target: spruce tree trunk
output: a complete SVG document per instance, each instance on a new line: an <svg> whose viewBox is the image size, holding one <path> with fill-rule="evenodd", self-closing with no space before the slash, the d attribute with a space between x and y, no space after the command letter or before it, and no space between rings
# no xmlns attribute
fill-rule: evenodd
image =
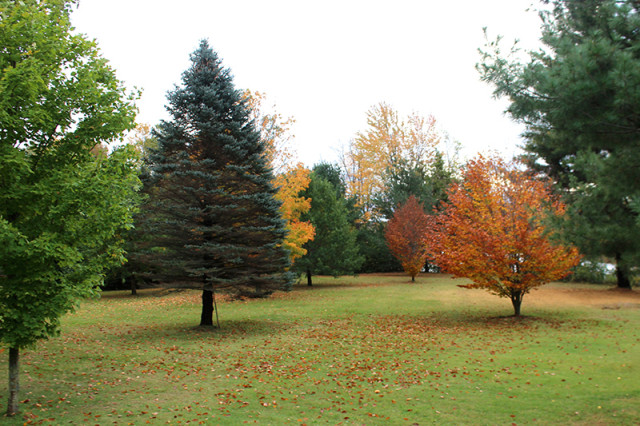
<svg viewBox="0 0 640 426"><path fill-rule="evenodd" d="M621 289L631 289L631 284L628 269L621 264L621 255L617 252L615 256L616 264L616 269L617 287Z"/></svg>
<svg viewBox="0 0 640 426"><path fill-rule="evenodd" d="M306 274L307 280L307 284L308 286L312 286L312 274L310 268L307 268Z"/></svg>
<svg viewBox="0 0 640 426"><path fill-rule="evenodd" d="M14 416L18 413L19 395L19 348L9 348L9 394L7 412L7 416Z"/></svg>
<svg viewBox="0 0 640 426"><path fill-rule="evenodd" d="M213 326L213 293L211 290L207 290L203 289L202 298L202 309L200 326Z"/></svg>

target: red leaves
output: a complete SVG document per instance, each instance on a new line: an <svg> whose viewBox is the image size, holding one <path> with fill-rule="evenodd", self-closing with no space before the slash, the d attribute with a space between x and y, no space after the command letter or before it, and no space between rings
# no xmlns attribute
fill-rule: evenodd
<svg viewBox="0 0 640 426"><path fill-rule="evenodd" d="M403 205L396 210L393 217L389 222L385 231L385 236L389 249L401 264L405 272L410 275L413 281L425 264L428 252L427 241L427 235L430 223L429 217L425 213L422 207L415 196L411 195L404 205Z"/></svg>

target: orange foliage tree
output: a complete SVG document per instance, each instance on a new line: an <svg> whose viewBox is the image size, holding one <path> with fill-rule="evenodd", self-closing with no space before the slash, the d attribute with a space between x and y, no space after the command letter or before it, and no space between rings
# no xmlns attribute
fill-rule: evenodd
<svg viewBox="0 0 640 426"><path fill-rule="evenodd" d="M428 253L427 240L428 230L430 226L429 216L425 213L422 206L418 201L415 196L411 195L405 203L395 211L385 230L385 237L389 248L392 253L398 260L407 274L411 276L412 282L415 282L415 278L425 265Z"/></svg>
<svg viewBox="0 0 640 426"><path fill-rule="evenodd" d="M553 232L546 226L551 217L562 218L565 206L551 196L548 183L532 179L512 163L508 164L497 158L480 157L468 163L462 182L452 185L448 192L449 201L444 204L443 213L437 217L436 224L430 233L431 256L442 269L456 276L469 278L473 282L460 287L485 289L494 294L511 299L515 316L519 316L523 298L531 289L566 276L579 261L579 256L576 248L563 245L553 239Z"/></svg>
<svg viewBox="0 0 640 426"><path fill-rule="evenodd" d="M282 203L280 211L285 220L288 233L283 242L283 246L289 250L291 263L308 252L302 246L315 237L315 229L309 221L301 221L301 216L311 208L311 200L300 194L309 187L311 171L301 164L294 161L296 154L292 144L293 137L291 133L291 127L296 121L291 117L286 118L276 112L267 112L265 107L266 97L264 93L245 90L244 96L252 113L252 117L261 135L262 140L265 145L265 155L274 170L274 179L272 183L278 190L275 198Z"/></svg>

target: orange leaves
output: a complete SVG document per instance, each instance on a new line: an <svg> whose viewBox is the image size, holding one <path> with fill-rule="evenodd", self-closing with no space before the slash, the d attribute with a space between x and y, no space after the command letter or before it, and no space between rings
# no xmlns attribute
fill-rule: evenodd
<svg viewBox="0 0 640 426"><path fill-rule="evenodd" d="M406 203L396 210L393 217L389 222L385 231L385 237L388 247L401 264L405 272L410 275L414 282L415 276L421 271L425 264L428 252L427 249L427 235L430 224L429 218L425 213L422 207L413 194L406 202Z"/></svg>
<svg viewBox="0 0 640 426"><path fill-rule="evenodd" d="M579 257L576 248L564 246L552 240L547 224L550 218L563 216L564 208L561 203L553 200L545 182L531 179L513 164L508 164L497 158L479 158L469 163L462 182L449 189L449 202L444 205L444 213L438 217L438 228L431 233L432 254L440 267L457 276L470 278L474 283L464 286L470 288L484 288L500 296L520 299L532 288L566 276L570 269L578 263Z"/></svg>

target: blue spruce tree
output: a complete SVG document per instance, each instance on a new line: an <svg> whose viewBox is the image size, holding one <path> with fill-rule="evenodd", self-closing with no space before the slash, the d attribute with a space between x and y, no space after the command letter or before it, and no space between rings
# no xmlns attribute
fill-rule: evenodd
<svg viewBox="0 0 640 426"><path fill-rule="evenodd" d="M221 61L205 40L191 56L191 67L182 75L182 85L168 94L171 121L162 121L157 130L158 148L150 157L149 172L145 179L148 197L141 219L141 229L149 238L141 239L147 246L143 256L153 267L154 278L168 286L202 289L202 306L201 325L213 325L214 294L217 289L245 297L264 297L279 289L286 289L291 283L285 270L288 266L288 255L281 245L286 232L279 211L279 202L274 199L275 190L271 183L273 174L264 157L264 147L240 92L234 88L230 71L222 67Z"/></svg>

